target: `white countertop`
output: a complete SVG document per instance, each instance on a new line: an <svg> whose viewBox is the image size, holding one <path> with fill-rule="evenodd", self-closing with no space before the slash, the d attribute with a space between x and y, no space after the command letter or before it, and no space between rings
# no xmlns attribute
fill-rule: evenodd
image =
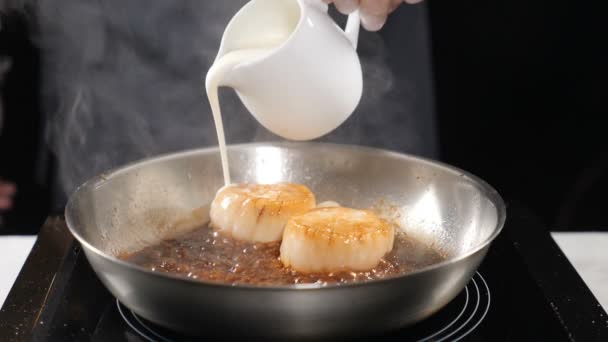
<svg viewBox="0 0 608 342"><path fill-rule="evenodd" d="M608 232L561 232L559 233L552 233L553 238L595 296L606 312L608 309Z"/></svg>
<svg viewBox="0 0 608 342"><path fill-rule="evenodd" d="M0 307L2 306L17 276L36 240L36 236L0 236Z"/></svg>
<svg viewBox="0 0 608 342"><path fill-rule="evenodd" d="M608 263L608 233L598 232L589 232L575 233L568 232L564 233L552 233L553 237L564 253L579 273L605 310L608 311ZM36 239L36 236L0 236L0 292L0 308L9 292Z"/></svg>

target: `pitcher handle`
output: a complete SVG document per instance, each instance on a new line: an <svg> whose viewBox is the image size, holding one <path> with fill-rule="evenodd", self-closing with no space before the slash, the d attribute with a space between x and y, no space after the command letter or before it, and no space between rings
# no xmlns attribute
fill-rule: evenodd
<svg viewBox="0 0 608 342"><path fill-rule="evenodd" d="M344 31L345 35L352 45L355 50L357 49L359 32L360 26L360 18L359 9L349 14L347 21ZM328 4L321 0L303 0L308 4L316 7L325 12L328 10Z"/></svg>
<svg viewBox="0 0 608 342"><path fill-rule="evenodd" d="M348 15L348 17L344 32L347 38L351 43L355 51L357 48L359 34L360 24L360 18L359 9Z"/></svg>

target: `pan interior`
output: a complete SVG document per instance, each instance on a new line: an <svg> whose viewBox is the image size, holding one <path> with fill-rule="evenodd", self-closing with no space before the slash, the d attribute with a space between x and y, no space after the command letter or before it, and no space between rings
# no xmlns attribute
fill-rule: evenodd
<svg viewBox="0 0 608 342"><path fill-rule="evenodd" d="M396 221L404 232L441 250L452 258L467 253L483 244L499 230L505 215L502 203L495 191L475 177L460 170L424 159L386 151L355 146L314 143L264 143L229 146L230 169L234 182L270 183L287 181L305 184L315 193L318 202L332 200L353 208L368 208L374 206ZM105 254L114 255L135 251L204 224L208 219L208 207L216 192L223 184L218 150L213 148L182 152L138 162L95 178L81 186L70 199L65 213L71 228L77 237Z"/></svg>

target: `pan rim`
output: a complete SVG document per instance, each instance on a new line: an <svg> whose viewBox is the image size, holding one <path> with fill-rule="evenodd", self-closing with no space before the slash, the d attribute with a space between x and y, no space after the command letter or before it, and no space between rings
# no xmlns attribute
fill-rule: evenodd
<svg viewBox="0 0 608 342"><path fill-rule="evenodd" d="M400 280L437 270L467 259L488 247L502 231L506 218L506 205L499 193L487 182L472 173L455 166L430 158L391 150L367 146L335 143L317 142L257 142L227 145L228 149L237 149L263 147L294 148L323 147L349 149L390 156L399 159L406 159L433 166L469 179L488 198L495 208L497 215L496 223L491 234L481 242L464 253L453 257L449 257L442 261L410 272L378 279L342 284L307 284L273 285L233 284L216 281L210 281L185 277L168 273L151 271L141 266L122 260L115 256L104 252L87 241L74 227L70 212L77 194L92 187L97 187L114 177L128 171L133 168L170 159L176 159L195 154L206 154L214 151L219 154L219 147L212 147L196 148L162 154L137 160L116 168L110 169L84 182L72 192L65 207L64 216L68 230L83 247L109 262L155 277L194 284L202 288L209 287L256 291L318 291L367 286Z"/></svg>

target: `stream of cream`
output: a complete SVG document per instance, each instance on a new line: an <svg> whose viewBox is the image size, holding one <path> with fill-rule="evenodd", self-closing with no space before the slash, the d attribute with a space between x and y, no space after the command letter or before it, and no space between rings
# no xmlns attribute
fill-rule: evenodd
<svg viewBox="0 0 608 342"><path fill-rule="evenodd" d="M231 184L231 179L226 146L226 142L221 111L218 94L218 88L224 84L226 77L237 65L249 62L261 57L269 53L270 49L247 49L230 52L215 61L207 74L205 86L213 117L217 134L222 168L225 186Z"/></svg>

